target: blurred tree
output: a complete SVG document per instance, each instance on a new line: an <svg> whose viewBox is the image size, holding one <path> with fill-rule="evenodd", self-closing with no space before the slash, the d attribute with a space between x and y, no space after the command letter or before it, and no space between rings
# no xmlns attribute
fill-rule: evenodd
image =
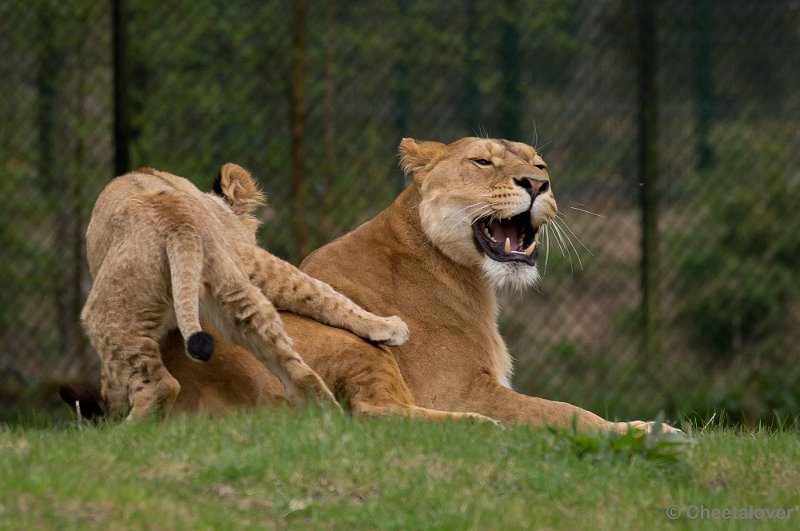
<svg viewBox="0 0 800 531"><path fill-rule="evenodd" d="M723 361L748 353L781 358L788 352L798 352L798 347L779 340L796 325L789 317L788 304L795 304L800 294L800 222L795 212L800 201L800 188L791 176L773 162L788 159L787 146L773 140L774 135L753 133L750 123L715 126L711 138L714 151L720 154L714 170L697 176L691 187L699 194L709 187L722 191L715 199L704 204L702 213L677 236L685 253L677 256L680 287L692 296L681 297L679 318L681 324L690 330L694 338ZM741 150L731 138L747 138L748 150ZM781 126L764 124L757 129L764 131ZM756 182L748 176L759 175Z"/></svg>

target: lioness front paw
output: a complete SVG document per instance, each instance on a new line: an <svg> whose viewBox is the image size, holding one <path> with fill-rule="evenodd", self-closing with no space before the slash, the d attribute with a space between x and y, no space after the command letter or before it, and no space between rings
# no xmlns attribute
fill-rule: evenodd
<svg viewBox="0 0 800 531"><path fill-rule="evenodd" d="M382 343L391 346L398 346L404 344L410 336L409 328L403 320L396 316L383 318L383 325L369 335L369 339L375 342Z"/></svg>
<svg viewBox="0 0 800 531"><path fill-rule="evenodd" d="M650 421L638 421L620 422L614 423L617 430L622 433L625 433L631 430L639 430L649 434L655 432L685 435L683 431L677 428L672 427L665 423Z"/></svg>

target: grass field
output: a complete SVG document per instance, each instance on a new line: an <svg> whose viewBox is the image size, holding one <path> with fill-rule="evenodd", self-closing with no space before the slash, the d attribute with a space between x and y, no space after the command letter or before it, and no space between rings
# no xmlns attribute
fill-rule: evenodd
<svg viewBox="0 0 800 531"><path fill-rule="evenodd" d="M736 519L715 522L725 527L748 529L758 524L791 529L800 525L800 434L795 431L737 432L714 427L695 434L689 443L627 437L615 439L520 427L499 427L466 423L435 423L397 419L352 419L326 410L241 412L220 418L178 418L166 423L117 424L77 427L72 424L0 428L0 529L201 529L298 528L512 529L531 528L602 529L687 528L702 524L696 516L714 517L713 509L739 508L738 518L768 518L767 510L790 509L788 513L772 513L770 522ZM672 505L681 513L673 520L666 514Z"/></svg>

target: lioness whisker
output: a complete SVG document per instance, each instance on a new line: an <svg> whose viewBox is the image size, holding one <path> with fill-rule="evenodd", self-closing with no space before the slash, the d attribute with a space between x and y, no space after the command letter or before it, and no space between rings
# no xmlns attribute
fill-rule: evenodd
<svg viewBox="0 0 800 531"><path fill-rule="evenodd" d="M555 231L554 239L560 250L561 250L562 256L566 257L565 250L564 252L564 248L562 245L562 241L559 239L557 230L554 226L554 233ZM551 218L550 222L554 221ZM550 225L550 223L548 223L548 228Z"/></svg>
<svg viewBox="0 0 800 531"><path fill-rule="evenodd" d="M551 142L546 142L540 146L534 146L534 148L538 155L543 155L547 147L548 148L551 144Z"/></svg>
<svg viewBox="0 0 800 531"><path fill-rule="evenodd" d="M573 263L569 249L565 240L563 233L558 226L555 218L551 219L556 237L557 241L562 249L562 253L569 261L570 265L571 273L574 274L574 267Z"/></svg>
<svg viewBox="0 0 800 531"><path fill-rule="evenodd" d="M534 149L538 151L536 147L536 146L538 142L538 132L535 117L533 120L532 118L534 133L533 131L533 136L530 145L535 148Z"/></svg>
<svg viewBox="0 0 800 531"><path fill-rule="evenodd" d="M583 209L574 207L573 206L569 206L569 208L577 211L592 215L594 216L603 218L604 216L600 214Z"/></svg>
<svg viewBox="0 0 800 531"><path fill-rule="evenodd" d="M566 220L566 216L560 213L561 217L561 220L568 231L591 256L595 256L591 251L582 241L575 233Z"/></svg>
<svg viewBox="0 0 800 531"><path fill-rule="evenodd" d="M487 207L488 205L484 202L478 202L464 207L453 213L453 215L457 215L465 211L478 207L479 210Z"/></svg>
<svg viewBox="0 0 800 531"><path fill-rule="evenodd" d="M581 270L583 269L582 261L576 248L569 235L565 232L563 227L559 224L556 218L554 218L553 221L556 228L561 231L567 241L571 247L579 263Z"/></svg>
<svg viewBox="0 0 800 531"><path fill-rule="evenodd" d="M580 269L583 270L583 266L580 254L575 246L572 238L568 232L564 230L564 226L561 222L557 222L557 226L564 236L565 240L568 242L574 253L579 263ZM564 220L559 220L562 222Z"/></svg>
<svg viewBox="0 0 800 531"><path fill-rule="evenodd" d="M487 206L482 209L477 210L470 215L470 222L471 224L487 215L492 212L492 207Z"/></svg>
<svg viewBox="0 0 800 531"><path fill-rule="evenodd" d="M546 275L548 261L549 257L550 241L548 225L544 225L544 234L546 243L545 256L544 275Z"/></svg>
<svg viewBox="0 0 800 531"><path fill-rule="evenodd" d="M476 137L489 139L489 137L488 133L481 123L478 126L478 130L473 129L473 132Z"/></svg>

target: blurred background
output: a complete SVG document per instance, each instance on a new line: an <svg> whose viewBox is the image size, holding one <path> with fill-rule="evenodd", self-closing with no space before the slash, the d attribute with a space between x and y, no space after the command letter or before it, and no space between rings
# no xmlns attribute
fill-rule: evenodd
<svg viewBox="0 0 800 531"><path fill-rule="evenodd" d="M96 196L111 176L146 165L183 175L207 190L222 163L233 160L253 170L269 197L260 239L272 252L296 264L312 249L350 230L385 208L406 184L397 166L396 147L402 137L449 141L465 136L501 137L535 144L549 164L565 238L550 238L549 253L540 255L545 279L537 291L502 297L501 329L516 360L515 388L525 393L575 403L611 418L691 417L702 421L722 412L730 423L785 423L800 411L800 1L744 0L464 0L459 2L306 0L8 0L0 3L0 254L0 419L56 401L53 381L98 379L98 362L79 326L79 314L89 288L83 235Z"/></svg>

